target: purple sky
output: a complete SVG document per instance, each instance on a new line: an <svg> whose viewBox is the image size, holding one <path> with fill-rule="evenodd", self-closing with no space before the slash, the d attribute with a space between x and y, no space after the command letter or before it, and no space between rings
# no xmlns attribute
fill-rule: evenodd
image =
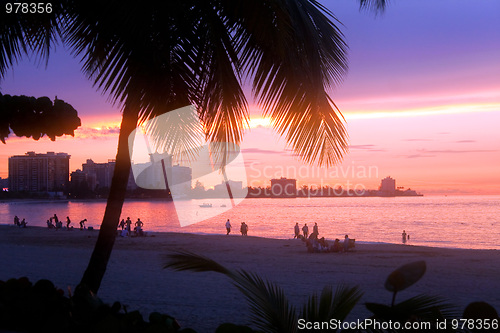
<svg viewBox="0 0 500 333"><path fill-rule="evenodd" d="M341 29L345 35L349 48L349 72L343 84L332 92L333 98L346 117L350 136L351 149L340 169L352 166L377 166L379 175L363 179L351 179L371 188L376 187L380 179L390 174L397 179L399 184L429 193L500 193L500 176L497 171L500 161L498 125L500 117L500 0L448 0L444 1L416 0L392 0L384 13L378 15L358 10L357 2L352 0L322 1L344 25ZM87 157L101 162L114 157L116 150L116 127L120 120L119 108L109 104L81 73L79 63L60 46L52 52L48 68L42 65L37 68L34 61L24 61L11 69L0 85L2 93L57 97L72 104L78 110L83 123L75 138L62 138L53 143L48 140L10 139L0 155L0 177L7 177L7 157L33 150L38 152L63 151L72 155L71 170L78 168ZM276 176L293 176L285 173L279 175L279 165L303 165L289 154L281 140L267 128L255 128L246 135L243 145L248 150L245 159L257 169L272 165L276 171ZM343 183L350 177L317 179L311 175L310 182ZM271 155L258 149L277 152Z"/></svg>

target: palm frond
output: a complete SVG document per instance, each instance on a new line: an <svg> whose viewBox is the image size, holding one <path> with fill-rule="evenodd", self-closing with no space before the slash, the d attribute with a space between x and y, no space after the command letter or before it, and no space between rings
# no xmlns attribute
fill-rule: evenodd
<svg viewBox="0 0 500 333"><path fill-rule="evenodd" d="M372 11L376 13L383 13L389 1L390 0L359 0L361 10L368 10Z"/></svg>
<svg viewBox="0 0 500 333"><path fill-rule="evenodd" d="M237 271L230 270L212 260L205 257L188 252L177 252L172 254L168 255L168 261L163 268L172 268L176 270L187 270L200 272L211 271L221 273L230 278L234 284L245 296L250 305L252 313L252 319L255 325L264 332L271 332L292 333L297 330L297 320L295 310L289 303L282 289L270 282L266 281L255 275L247 272L243 270Z"/></svg>
<svg viewBox="0 0 500 333"><path fill-rule="evenodd" d="M214 261L206 257L189 252L185 251L179 251L168 255L168 262L164 266L164 268L170 268L179 271L183 271L188 270L198 272L206 272L210 271L225 274L230 274L230 271L221 265Z"/></svg>
<svg viewBox="0 0 500 333"><path fill-rule="evenodd" d="M189 161L194 160L197 156L200 148L205 141L203 129L200 123L196 110L191 106L187 106L158 116L146 121L141 125L148 140L151 139L151 152L164 152L174 157L173 162L178 163L182 161Z"/></svg>
<svg viewBox="0 0 500 333"><path fill-rule="evenodd" d="M216 142L228 142L239 143L242 137L244 126L248 121L247 101L241 87L241 65L236 48L236 44L232 35L235 28L235 24L230 24L226 18L219 13L221 6L216 2L198 2L201 11L196 33L201 39L197 63L199 64L197 72L201 92L199 102L200 117L204 123L208 140Z"/></svg>
<svg viewBox="0 0 500 333"><path fill-rule="evenodd" d="M424 295L419 295L392 306L375 303L366 303L366 307L374 314L374 318L380 321L390 321L403 323L410 321L417 321L434 323L448 319L459 317L459 312L456 307L448 303L440 297Z"/></svg>
<svg viewBox="0 0 500 333"><path fill-rule="evenodd" d="M245 295L252 311L252 320L256 327L264 332L287 333L292 333L296 331L297 327L297 320L295 308L290 305L284 292L280 287L268 281L262 279L256 275L241 270L237 272L231 277L235 283L236 287Z"/></svg>
<svg viewBox="0 0 500 333"><path fill-rule="evenodd" d="M284 2L280 1L271 1L264 3L250 2L239 9L235 5L231 6L234 21L242 22L235 30L235 37L243 66L253 78L253 89L258 102L265 109L265 114L271 117L273 126L280 134L285 136L287 142L304 161L328 165L338 162L347 149L346 131L339 111L328 94L329 90L342 81L347 69L346 51L347 47L331 13L317 1L301 0Z"/></svg>
<svg viewBox="0 0 500 333"><path fill-rule="evenodd" d="M310 297L303 309L300 318L304 318L307 322L327 322L333 319L343 321L355 306L362 296L362 293L358 287L348 287L344 285L339 285L334 294L331 287L325 287L319 297L315 294Z"/></svg>
<svg viewBox="0 0 500 333"><path fill-rule="evenodd" d="M100 11L95 11L96 0L73 3L75 16L69 16L64 38L70 45L74 53L83 57L84 72L95 81L95 85L119 104L132 97L139 107L142 121L171 110L191 104L197 106L208 141L240 143L244 126L248 119L247 102L241 86L245 72L253 78L254 92L259 102L273 121L273 125L304 161L328 165L338 162L347 149L347 134L339 111L328 94L329 89L340 83L347 69L346 52L347 47L331 13L315 0L250 2L237 2L228 0L165 2L155 9L140 4L123 6L116 0L99 4Z"/></svg>
<svg viewBox="0 0 500 333"><path fill-rule="evenodd" d="M13 65L24 55L32 55L32 54L48 61L48 57L51 46L54 44L60 32L60 27L61 23L60 19L63 12L63 4L58 2L52 4L52 12L40 14L19 14L7 13L4 3L2 1L2 9L0 13L0 80L5 75L7 68Z"/></svg>
<svg viewBox="0 0 500 333"><path fill-rule="evenodd" d="M419 295L399 303L395 306L398 310L406 313L410 313L424 320L430 320L441 319L441 316L447 318L458 317L460 314L455 305L449 303L445 300L437 296Z"/></svg>

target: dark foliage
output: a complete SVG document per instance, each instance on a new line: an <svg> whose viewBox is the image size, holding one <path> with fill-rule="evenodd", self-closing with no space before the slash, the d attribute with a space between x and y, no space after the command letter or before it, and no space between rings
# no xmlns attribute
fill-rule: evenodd
<svg viewBox="0 0 500 333"><path fill-rule="evenodd" d="M111 306L105 304L88 289L82 286L77 287L73 296L68 298L61 289L56 288L52 282L47 280L40 280L33 285L26 277L11 279L5 282L0 280L0 331L7 330L14 332L76 332L137 333L141 332L156 333L163 333L178 332L189 333L195 331L188 329L181 329L173 317L155 312L149 314L149 322L145 321L138 311L127 312L122 311L123 307L118 301Z"/></svg>
<svg viewBox="0 0 500 333"><path fill-rule="evenodd" d="M55 99L53 103L48 97L42 97L38 98L25 96L18 96L2 95L0 92L0 139L4 144L11 131L17 136L33 137L34 140L38 140L46 134L53 142L58 137L66 134L74 136L74 130L80 126L81 122L76 110L69 104L59 99Z"/></svg>

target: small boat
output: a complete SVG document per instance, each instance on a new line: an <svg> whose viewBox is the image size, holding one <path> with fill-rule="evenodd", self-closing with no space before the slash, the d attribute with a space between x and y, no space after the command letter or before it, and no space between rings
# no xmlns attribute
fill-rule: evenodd
<svg viewBox="0 0 500 333"><path fill-rule="evenodd" d="M204 208L212 208L212 204L208 203L204 203L201 205L199 205L199 207Z"/></svg>
<svg viewBox="0 0 500 333"><path fill-rule="evenodd" d="M225 206L227 205L224 204L220 205L220 207L227 207Z"/></svg>

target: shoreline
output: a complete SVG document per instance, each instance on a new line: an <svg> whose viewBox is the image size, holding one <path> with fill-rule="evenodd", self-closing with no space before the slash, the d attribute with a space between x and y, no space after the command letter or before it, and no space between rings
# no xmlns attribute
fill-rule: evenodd
<svg viewBox="0 0 500 333"><path fill-rule="evenodd" d="M419 244L411 244L411 240L406 244L398 243L394 243L374 241L360 240L356 239L356 244L375 245L382 245L407 246L427 248L459 250L481 250L500 251L499 249L489 248L473 248L457 247L435 246L430 246ZM165 231L157 231L143 230L148 235L167 234L171 234L208 236L226 236L223 232L219 233L197 232L187 232ZM271 240L295 240L292 238L276 238L260 236L249 236L255 238L259 238ZM11 227L16 228L16 226L12 223L0 223L0 233L4 227ZM44 226L37 226L39 225L32 226L28 225L28 229L45 229L50 230ZM241 237L240 233L233 233L230 237ZM93 232L99 232L99 228L93 226ZM331 238L325 238L327 242L332 242L335 240ZM74 227L72 231L80 231L78 227ZM63 226L62 232L67 232L65 226ZM340 241L343 242L342 238ZM63 224L65 223L63 220Z"/></svg>
<svg viewBox="0 0 500 333"><path fill-rule="evenodd" d="M364 306L365 302L390 303L391 293L384 289L385 280L392 271L404 264L424 259L427 264L427 273L415 285L397 294L399 302L422 293L445 297L462 312L467 304L474 301L486 301L500 311L500 284L496 281L500 275L500 252L496 250L455 249L395 244L370 244L357 241L355 251L343 254L335 253L308 253L303 242L291 239L282 240L251 236L245 237L237 235L202 235L183 233L153 232L150 237L117 238L99 294L100 299L109 304L118 301L128 306L129 310L139 310L145 318L154 310L176 317L183 327L190 327L200 332L213 332L218 325L224 322L249 324L249 309L242 295L225 276L215 273L179 272L163 269L165 254L180 250L201 254L214 260L231 269L243 269L275 283L282 288L294 306L300 308L313 293L320 293L324 286L344 283L350 286L359 285L364 295L348 319L367 318L370 314ZM25 229L1 225L0 230L0 257L5 267L0 273L0 280L16 277L27 276L33 283L42 278L50 279L61 289L74 288L79 281L86 267L97 238L98 231L62 230L56 231L41 227L29 227Z"/></svg>

